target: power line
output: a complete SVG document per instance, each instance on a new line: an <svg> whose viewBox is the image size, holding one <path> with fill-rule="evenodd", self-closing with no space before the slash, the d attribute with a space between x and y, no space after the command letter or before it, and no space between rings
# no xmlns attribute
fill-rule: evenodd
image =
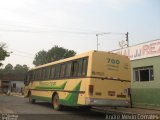
<svg viewBox="0 0 160 120"><path fill-rule="evenodd" d="M76 31L78 32L74 31L66 31L62 30L52 31L38 31L24 30L19 30L13 29L15 30L0 29L0 31L5 32L18 32L31 33L51 33L55 32L64 33L71 34L84 35L93 35L96 33L88 32L82 32Z"/></svg>
<svg viewBox="0 0 160 120"><path fill-rule="evenodd" d="M26 26L19 25L21 26L17 25L5 25L8 26L12 26L24 28L25 30L19 29L11 29L13 30L9 29L4 29L0 30L0 31L11 32L23 32L38 33L42 33L57 32L69 33L76 34L89 34L87 35L92 34L94 34L98 32L96 31L91 31L87 32L83 30L84 31L81 30L77 31L77 28L72 28L58 27L58 28L57 30L52 29L54 28L49 28L47 25L47 29L48 28L51 30L41 31L34 30L36 31L31 30L27 30L25 29L28 28L33 28L31 29L35 28L38 29L36 27ZM76 31L74 30L75 31L72 30L72 31L68 29L75 29L76 29ZM62 29L59 30L59 28L62 28ZM44 24L43 26L45 26ZM57 29L57 26L56 27ZM44 27L43 28L44 30Z"/></svg>
<svg viewBox="0 0 160 120"><path fill-rule="evenodd" d="M13 55L23 57L29 58L30 59L34 59L34 57L27 56L18 54L13 53L15 54L10 54Z"/></svg>
<svg viewBox="0 0 160 120"><path fill-rule="evenodd" d="M108 35L113 35L111 34L116 35L127 35L124 33L120 33L108 32L101 32L103 33L98 33L96 34L97 42L97 49L98 51L99 41L99 36Z"/></svg>
<svg viewBox="0 0 160 120"><path fill-rule="evenodd" d="M33 56L35 54L27 52L26 52L19 50L11 48L9 49L16 51L20 53L22 53Z"/></svg>
<svg viewBox="0 0 160 120"><path fill-rule="evenodd" d="M47 28L51 30L53 30L53 28L54 28L58 29L56 28L63 30L67 30L65 29L70 30L68 29L72 30L76 30L83 31L84 32L85 30L85 32L88 31L92 32L93 33L98 33L98 31L86 29L77 28L67 27L63 27L55 25L49 25L51 26L44 25L40 25L37 27L30 26L18 25L9 25L3 24L3 26L11 26L23 28L32 28L33 29L34 28L39 29L40 28L44 29L45 28L46 29ZM2 25L1 23L0 25ZM39 26L40 26L40 27L39 28ZM45 26L45 27L44 28L44 26Z"/></svg>

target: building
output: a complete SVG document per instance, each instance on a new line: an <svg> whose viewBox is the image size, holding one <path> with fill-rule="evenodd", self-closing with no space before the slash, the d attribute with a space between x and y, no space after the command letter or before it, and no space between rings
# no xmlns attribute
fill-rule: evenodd
<svg viewBox="0 0 160 120"><path fill-rule="evenodd" d="M2 93L7 93L11 85L9 81L5 80L1 80L0 83L1 83L0 88Z"/></svg>
<svg viewBox="0 0 160 120"><path fill-rule="evenodd" d="M7 93L12 92L21 93L24 87L24 84L23 80L1 80L1 83L0 88L2 93Z"/></svg>
<svg viewBox="0 0 160 120"><path fill-rule="evenodd" d="M132 77L131 80L132 98L132 102L134 106L152 107L156 108L160 108L160 39L156 40L155 40L143 43L125 48L117 50L112 51L112 52L120 54L126 55L130 58L131 62L131 73Z"/></svg>
<svg viewBox="0 0 160 120"><path fill-rule="evenodd" d="M21 93L23 88L24 88L24 81L20 80L22 81L18 80L17 81L13 80L15 81L11 81L11 92L16 92Z"/></svg>

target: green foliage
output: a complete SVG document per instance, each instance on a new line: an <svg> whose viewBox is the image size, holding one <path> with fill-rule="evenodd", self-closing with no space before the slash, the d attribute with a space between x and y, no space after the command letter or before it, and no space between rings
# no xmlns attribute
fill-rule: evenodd
<svg viewBox="0 0 160 120"><path fill-rule="evenodd" d="M0 79L9 80L7 79L12 80L10 79L15 80L23 80L26 74L29 69L27 66L28 65L21 65L17 64L14 68L11 64L7 64L4 69L0 69Z"/></svg>
<svg viewBox="0 0 160 120"><path fill-rule="evenodd" d="M27 73L28 69L27 65L23 65L23 66L18 64L14 67L13 71L14 69L14 74L18 76L23 76Z"/></svg>
<svg viewBox="0 0 160 120"><path fill-rule="evenodd" d="M47 61L48 56L47 55L47 51L42 50L37 53L33 62L33 64L37 66L38 65L44 64L47 63L48 59Z"/></svg>
<svg viewBox="0 0 160 120"><path fill-rule="evenodd" d="M66 49L62 47L56 46L52 47L50 50L46 51L42 50L37 53L33 62L33 64L37 66L40 65L51 62L66 58L74 56L76 53L75 51Z"/></svg>
<svg viewBox="0 0 160 120"><path fill-rule="evenodd" d="M0 66L4 65L1 63L1 61L5 60L6 57L9 57L10 53L5 50L6 44L2 43L0 43L0 44Z"/></svg>

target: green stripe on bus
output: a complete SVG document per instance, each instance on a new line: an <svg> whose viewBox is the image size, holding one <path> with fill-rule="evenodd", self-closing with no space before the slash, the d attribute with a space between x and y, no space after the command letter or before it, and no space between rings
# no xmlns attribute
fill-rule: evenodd
<svg viewBox="0 0 160 120"><path fill-rule="evenodd" d="M67 81L61 85L57 86L58 85L46 86L38 86L34 88L38 89L58 89L63 90L67 82Z"/></svg>
<svg viewBox="0 0 160 120"><path fill-rule="evenodd" d="M71 93L69 93L65 99L60 99L60 103L63 105L73 106L77 105L78 97L79 93L75 92ZM81 80L75 87L72 91L79 91L80 90Z"/></svg>
<svg viewBox="0 0 160 120"><path fill-rule="evenodd" d="M32 99L40 100L50 102L53 100L49 97L39 96L32 95L32 97L31 95Z"/></svg>

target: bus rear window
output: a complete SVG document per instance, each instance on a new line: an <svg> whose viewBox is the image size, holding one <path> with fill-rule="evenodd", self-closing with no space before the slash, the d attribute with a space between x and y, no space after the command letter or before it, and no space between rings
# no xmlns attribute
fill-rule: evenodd
<svg viewBox="0 0 160 120"><path fill-rule="evenodd" d="M86 58L84 59L83 59L82 72L82 76L85 76L87 73L88 60Z"/></svg>

